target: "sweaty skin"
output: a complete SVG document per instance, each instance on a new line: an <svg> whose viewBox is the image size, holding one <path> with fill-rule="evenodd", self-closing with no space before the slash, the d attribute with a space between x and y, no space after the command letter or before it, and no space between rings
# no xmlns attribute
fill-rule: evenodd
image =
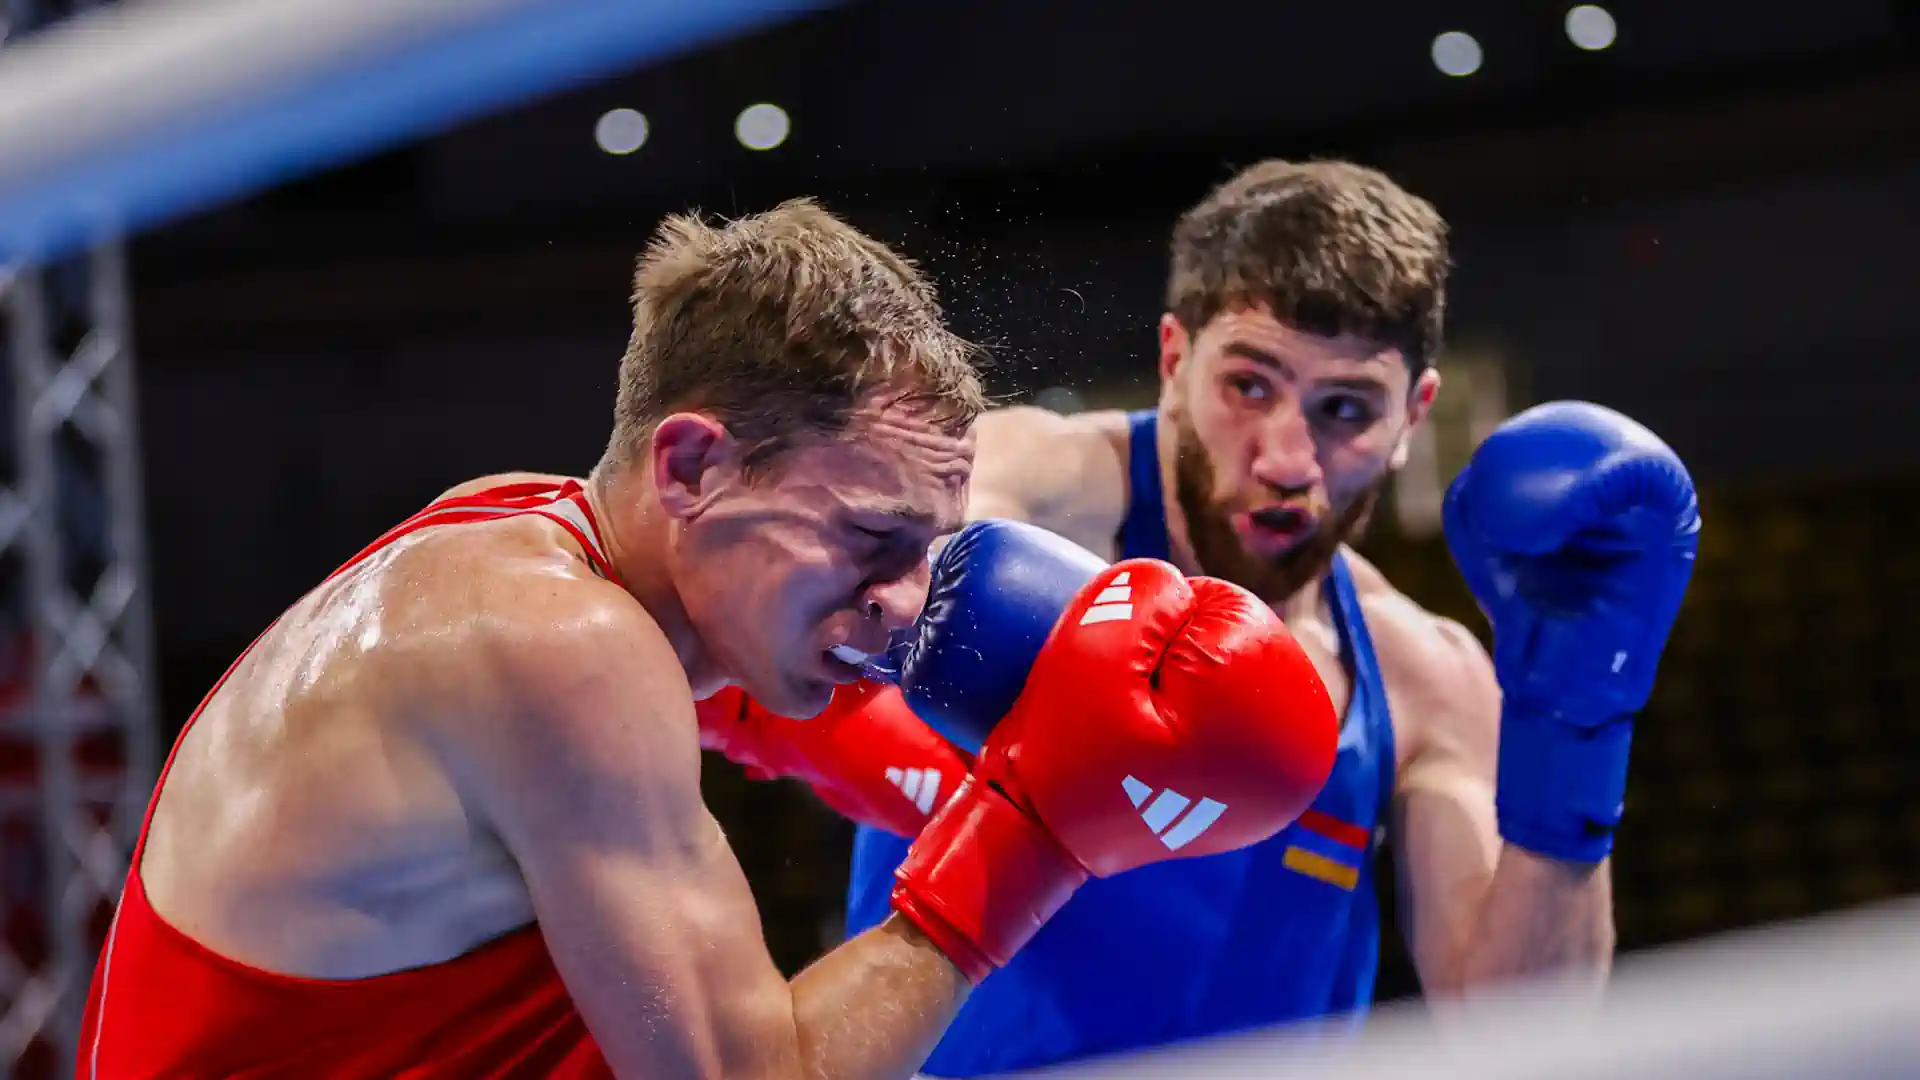
<svg viewBox="0 0 1920 1080"><path fill-rule="evenodd" d="M1345 551L1387 686L1396 742L1396 787L1390 824L1400 872L1402 926L1425 990L1441 999L1515 976L1572 970L1605 975L1614 941L1609 867L1561 863L1503 843L1495 821L1494 796L1501 694L1485 650L1462 625L1428 612L1393 587L1377 569L1350 550ZM967 516L1019 519L1055 531L1109 560L1128 504L1127 417L1116 411L1063 416L1028 406L989 412L976 424L980 447ZM1376 372L1404 362L1393 352L1388 361L1294 332L1258 311L1225 314L1191 343L1176 322L1162 322L1163 378L1188 378L1188 406L1213 383L1282 372L1259 405L1264 410L1296 409L1292 430L1302 430L1298 402L1366 378L1390 381ZM1332 616L1317 580L1273 606L1306 649L1342 712L1352 691ZM1321 429L1292 451L1316 474L1334 472L1324 462L1364 451L1368 432L1343 436ZM1174 560L1188 573L1201 573L1176 499L1167 502ZM1163 408L1158 451L1163 491L1174 491L1176 436ZM1262 457L1285 457L1289 450L1261 448ZM1407 397L1404 374L1395 393Z"/></svg>
<svg viewBox="0 0 1920 1080"><path fill-rule="evenodd" d="M789 984L764 948L753 897L725 836L701 800L694 691L719 669L666 568L667 498L698 498L712 472L696 432L657 454L655 469L587 483L620 585L600 577L572 534L537 515L430 528L411 533L303 597L258 642L188 730L160 795L140 870L152 903L165 920L217 953L271 973L348 980L446 961L537 919L566 986L617 1077L906 1078L924 1060L966 995L966 979L918 931L897 917L826 955ZM936 533L957 527L972 445L896 415L878 420L874 440L910 443L893 457L855 448L818 467L850 514L887 514ZM820 505L773 494L741 496L770 540L800 545ZM866 593L894 626L909 623L925 596L925 561ZM468 493L544 475L514 474L477 479L446 494ZM787 595L804 594L803 575L824 573L796 560ZM819 696L808 670L791 692ZM867 567L830 567L858 583Z"/></svg>

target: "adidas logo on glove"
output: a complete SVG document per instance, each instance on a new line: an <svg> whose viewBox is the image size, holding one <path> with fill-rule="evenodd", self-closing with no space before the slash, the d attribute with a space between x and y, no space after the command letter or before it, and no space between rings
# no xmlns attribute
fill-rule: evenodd
<svg viewBox="0 0 1920 1080"><path fill-rule="evenodd" d="M1173 789L1163 789L1156 795L1149 785L1130 775L1123 780L1123 788L1148 828L1157 835L1169 850L1178 850L1202 835L1227 809L1226 804L1204 797L1196 803Z"/></svg>
<svg viewBox="0 0 1920 1080"><path fill-rule="evenodd" d="M888 781L901 791L922 813L931 814L935 808L934 803L938 795L943 777L940 770L932 769L887 767L886 774Z"/></svg>
<svg viewBox="0 0 1920 1080"><path fill-rule="evenodd" d="M1106 622L1131 620L1133 616L1132 596L1129 581L1131 571L1123 571L1115 576L1106 588L1101 591L1079 621L1080 627Z"/></svg>

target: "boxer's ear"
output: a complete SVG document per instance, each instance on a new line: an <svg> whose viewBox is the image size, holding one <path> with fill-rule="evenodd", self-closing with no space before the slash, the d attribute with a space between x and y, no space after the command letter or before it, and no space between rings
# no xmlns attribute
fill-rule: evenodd
<svg viewBox="0 0 1920 1080"><path fill-rule="evenodd" d="M1158 369L1163 381L1172 378L1189 354L1191 347L1191 335L1176 316L1171 313L1164 313L1159 320L1158 331L1159 352Z"/></svg>
<svg viewBox="0 0 1920 1080"><path fill-rule="evenodd" d="M729 477L739 473L739 445L726 428L715 419L700 413L675 413L656 425L649 444L649 462L655 489L664 511L677 518L693 517L714 500Z"/></svg>
<svg viewBox="0 0 1920 1080"><path fill-rule="evenodd" d="M1429 367L1415 379L1408 396L1408 420L1401 432L1390 461L1390 469L1397 470L1404 467L1410 457L1410 448L1416 430L1429 414L1442 378L1437 370Z"/></svg>

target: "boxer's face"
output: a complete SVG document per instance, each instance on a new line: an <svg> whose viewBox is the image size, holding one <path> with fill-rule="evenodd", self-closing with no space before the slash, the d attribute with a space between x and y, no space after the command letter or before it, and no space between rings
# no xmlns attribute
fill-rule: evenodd
<svg viewBox="0 0 1920 1080"><path fill-rule="evenodd" d="M973 456L972 435L958 436L906 406L886 403L865 411L842 437L796 447L764 474L748 479L723 457L702 476L703 496L684 517L677 582L694 628L722 668L756 700L773 711L795 717L812 716L827 704L834 686L860 677L859 655L884 653L891 632L908 627L921 611L929 584L928 549L936 537L956 530L962 521Z"/></svg>
<svg viewBox="0 0 1920 1080"><path fill-rule="evenodd" d="M1272 602L1285 599L1324 573L1337 547L1361 527L1392 471L1404 462L1410 432L1424 417L1439 383L1431 369L1414 382L1400 350L1349 335L1329 339L1298 331L1258 309L1225 312L1191 335L1169 314L1161 324L1162 413L1176 434L1175 495L1194 554L1204 572L1239 583Z"/></svg>

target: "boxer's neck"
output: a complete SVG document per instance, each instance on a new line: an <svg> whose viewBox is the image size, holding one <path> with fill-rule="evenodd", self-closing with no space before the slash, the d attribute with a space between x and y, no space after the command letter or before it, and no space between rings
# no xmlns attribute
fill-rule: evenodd
<svg viewBox="0 0 1920 1080"><path fill-rule="evenodd" d="M596 467L584 488L601 528L606 557L628 592L640 602L671 643L697 699L718 690L726 682L694 628L674 582L667 553L671 525L647 479L630 470Z"/></svg>
<svg viewBox="0 0 1920 1080"><path fill-rule="evenodd" d="M1290 596L1269 605L1283 622L1291 626L1310 620L1326 620L1331 612L1325 585L1327 571L1323 571Z"/></svg>

